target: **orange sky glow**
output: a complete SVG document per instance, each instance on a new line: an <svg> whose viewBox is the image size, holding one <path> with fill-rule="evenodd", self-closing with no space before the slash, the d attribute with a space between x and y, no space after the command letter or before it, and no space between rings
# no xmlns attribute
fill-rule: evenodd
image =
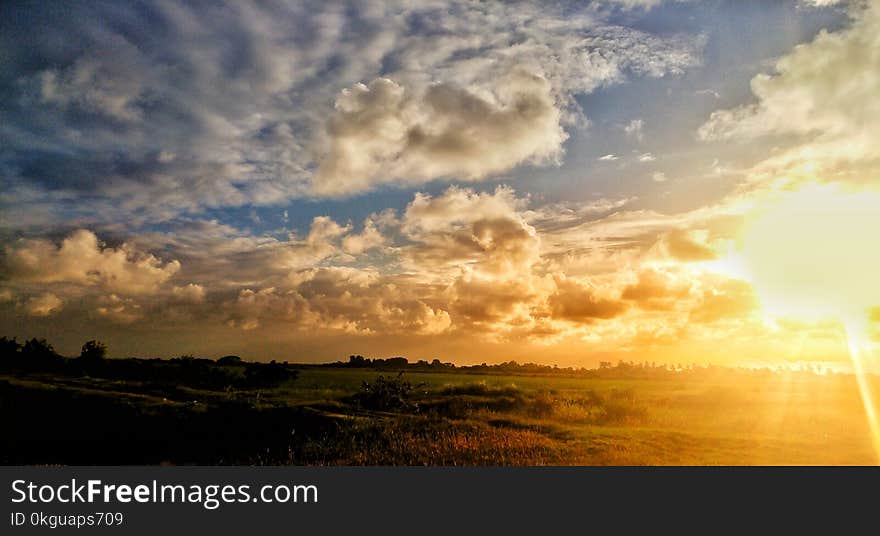
<svg viewBox="0 0 880 536"><path fill-rule="evenodd" d="M514 361L589 367L608 361L854 370L880 371L880 106L880 9L875 2L790 1L767 11L788 26L748 50L730 46L731 37L698 2L601 3L575 15L524 4L516 10L492 3L483 10L455 2L455 25L439 14L392 3L354 15L329 11L314 25L308 13L269 13L237 6L243 58L231 58L208 32L198 45L185 38L199 23L179 10L164 15L184 21L168 36L179 48L142 57L152 43L97 52L71 48L65 61L39 63L22 48L3 60L19 72L15 103L0 118L9 125L0 162L5 183L0 216L0 307L5 335L47 337L68 354L93 337L107 342L112 356L226 355L309 362L343 359L352 354L472 363ZM664 10L693 10L702 28L664 27ZM84 25L82 35L104 35ZM182 82L172 72L192 74Z"/></svg>

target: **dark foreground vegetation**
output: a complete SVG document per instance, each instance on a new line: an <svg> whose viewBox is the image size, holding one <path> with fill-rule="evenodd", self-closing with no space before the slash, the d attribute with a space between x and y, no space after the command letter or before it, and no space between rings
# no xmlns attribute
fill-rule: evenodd
<svg viewBox="0 0 880 536"><path fill-rule="evenodd" d="M402 358L374 359L352 356L348 362L320 365L246 362L233 355L214 360L184 356L172 359L107 359L103 343L87 341L78 357L60 357L46 340L18 341L0 337L0 464L274 464L447 465L641 464L868 463L874 462L857 388L852 376L797 371L772 372L706 367L663 367L631 363L605 364L591 371L508 363L464 368L436 362L411 363Z"/></svg>

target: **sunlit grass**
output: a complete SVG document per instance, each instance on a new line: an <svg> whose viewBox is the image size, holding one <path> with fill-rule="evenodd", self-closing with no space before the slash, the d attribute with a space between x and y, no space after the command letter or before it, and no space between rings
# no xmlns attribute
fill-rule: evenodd
<svg viewBox="0 0 880 536"><path fill-rule="evenodd" d="M673 373L661 379L611 379L579 377L417 372L404 374L413 387L410 406L396 410L380 411L358 406L354 395L381 373L364 369L305 368L297 379L273 389L220 392L180 389L163 396L148 386L87 378L65 380L47 376L5 379L12 388L26 389L32 399L49 390L74 405L88 399L90 408L123 406L137 409L144 415L178 415L187 420L214 415L226 424L225 414L210 410L231 402L241 423L262 422L278 429L278 444L241 444L238 456L221 458L215 463L402 465L623 465L874 464L875 455L855 375L816 375L804 372L747 372L727 370ZM873 389L877 389L877 377L865 376Z"/></svg>
<svg viewBox="0 0 880 536"><path fill-rule="evenodd" d="M555 447L540 457L540 463L653 465L662 464L874 464L872 447L856 378L851 375L815 375L803 373L775 373L745 381L740 377L695 380L684 377L680 380L611 380L582 378L456 374L408 373L410 382L422 384L429 397L441 394L474 397L518 391L530 401L540 397L550 401L552 410L538 416L525 405L503 413L478 406L457 423L505 423L507 438L520 434L525 438L547 440ZM355 370L308 370L302 375L320 386L324 382L342 389L355 390L366 372ZM614 392L631 408L617 419L607 419L601 403L614 399ZM520 464L536 463L520 449Z"/></svg>

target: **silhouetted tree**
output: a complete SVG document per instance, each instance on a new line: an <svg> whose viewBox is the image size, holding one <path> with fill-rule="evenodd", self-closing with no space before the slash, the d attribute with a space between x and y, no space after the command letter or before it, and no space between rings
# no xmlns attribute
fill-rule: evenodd
<svg viewBox="0 0 880 536"><path fill-rule="evenodd" d="M39 339L33 338L24 343L22 350L23 354L30 358L48 358L59 357L52 345L44 338Z"/></svg>
<svg viewBox="0 0 880 536"><path fill-rule="evenodd" d="M107 347L103 342L95 340L88 341L82 346L81 351L80 358L103 359L107 357Z"/></svg>
<svg viewBox="0 0 880 536"><path fill-rule="evenodd" d="M217 360L217 364L221 366L237 366L242 365L243 361L242 361L241 357L234 355L229 355L221 357Z"/></svg>
<svg viewBox="0 0 880 536"><path fill-rule="evenodd" d="M19 365L23 370L29 370L33 371L42 370L44 371L55 370L63 364L63 359L46 339L40 339L32 338L24 343L21 350Z"/></svg>
<svg viewBox="0 0 880 536"><path fill-rule="evenodd" d="M107 346L102 342L95 340L88 341L82 346L79 358L83 364L93 364L102 362L107 357Z"/></svg>
<svg viewBox="0 0 880 536"><path fill-rule="evenodd" d="M19 353L21 351L22 345L17 341L15 337L9 339L5 336L0 337L0 355L11 355Z"/></svg>

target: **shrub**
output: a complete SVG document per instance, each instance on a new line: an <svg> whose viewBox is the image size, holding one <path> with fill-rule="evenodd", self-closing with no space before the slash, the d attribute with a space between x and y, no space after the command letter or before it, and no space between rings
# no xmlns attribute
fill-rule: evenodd
<svg viewBox="0 0 880 536"><path fill-rule="evenodd" d="M373 383L363 381L360 392L355 397L356 402L364 409L383 411L397 411L417 408L410 399L415 387L408 381L403 378L404 373L400 372L396 377L386 377L380 374Z"/></svg>
<svg viewBox="0 0 880 536"><path fill-rule="evenodd" d="M295 379L298 375L298 371L290 369L287 366L274 362L268 363L250 363L246 366L243 381L240 387L249 388L265 388L277 386L287 381Z"/></svg>

